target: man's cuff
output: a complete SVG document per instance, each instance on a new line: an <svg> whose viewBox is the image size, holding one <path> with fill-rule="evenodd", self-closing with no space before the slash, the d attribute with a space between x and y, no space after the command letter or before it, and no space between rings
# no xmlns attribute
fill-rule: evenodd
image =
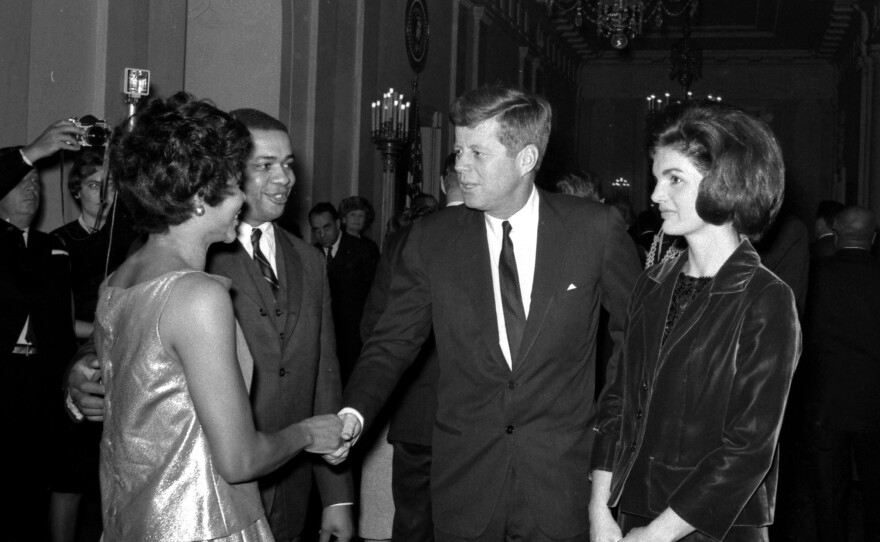
<svg viewBox="0 0 880 542"><path fill-rule="evenodd" d="M355 416L358 420L361 426L362 431L364 427L364 419L362 415L355 409L350 407L345 407L339 411L338 416L342 417L343 415L347 414L351 414Z"/></svg>
<svg viewBox="0 0 880 542"><path fill-rule="evenodd" d="M354 502L343 502L339 503L331 504L325 507L326 508L342 506L353 506Z"/></svg>
<svg viewBox="0 0 880 542"><path fill-rule="evenodd" d="M65 391L65 406L70 416L74 421L78 423L84 421L84 415L72 400L69 389Z"/></svg>
<svg viewBox="0 0 880 542"><path fill-rule="evenodd" d="M24 153L22 149L23 149L23 147L18 149L22 158L25 163L29 166L33 167L33 163L27 157Z"/></svg>

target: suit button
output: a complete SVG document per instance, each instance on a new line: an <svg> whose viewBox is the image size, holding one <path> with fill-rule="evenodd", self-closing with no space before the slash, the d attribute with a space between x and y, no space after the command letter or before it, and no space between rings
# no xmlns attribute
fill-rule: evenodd
<svg viewBox="0 0 880 542"><path fill-rule="evenodd" d="M281 340L284 340L285 334L284 336L284 332L281 332L279 335Z"/></svg>
<svg viewBox="0 0 880 542"><path fill-rule="evenodd" d="M646 391L648 390L648 385L647 381L643 381L642 385L642 389Z"/></svg>
<svg viewBox="0 0 880 542"><path fill-rule="evenodd" d="M508 388L511 390L515 389L516 385L516 382L512 381L508 382Z"/></svg>
<svg viewBox="0 0 880 542"><path fill-rule="evenodd" d="M260 308L259 313L260 315L266 317L268 313L262 308Z"/></svg>
<svg viewBox="0 0 880 542"><path fill-rule="evenodd" d="M641 410L639 410L636 415L636 419L641 419L643 415L643 411Z"/></svg>
<svg viewBox="0 0 880 542"><path fill-rule="evenodd" d="M512 434L514 430L514 428L512 425L508 425L506 428L506 433L508 434Z"/></svg>
<svg viewBox="0 0 880 542"><path fill-rule="evenodd" d="M636 441L633 441L631 445L630 450L631 452L635 452L637 445Z"/></svg>
<svg viewBox="0 0 880 542"><path fill-rule="evenodd" d="M275 315L280 317L282 314L282 310L278 309L276 309L275 313L277 314Z"/></svg>
<svg viewBox="0 0 880 542"><path fill-rule="evenodd" d="M282 378L283 377L285 376L287 372L285 368L281 368L279 372L279 374Z"/></svg>

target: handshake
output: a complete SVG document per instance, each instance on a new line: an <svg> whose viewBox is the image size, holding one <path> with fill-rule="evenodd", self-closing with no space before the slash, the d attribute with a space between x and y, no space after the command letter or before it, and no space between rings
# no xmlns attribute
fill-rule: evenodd
<svg viewBox="0 0 880 542"><path fill-rule="evenodd" d="M341 464L347 457L351 448L357 441L362 429L361 420L349 409L344 409L337 415L325 415L317 416L303 420L300 424L309 436L311 443L305 447L305 451L317 454L321 454L324 460L333 465Z"/></svg>

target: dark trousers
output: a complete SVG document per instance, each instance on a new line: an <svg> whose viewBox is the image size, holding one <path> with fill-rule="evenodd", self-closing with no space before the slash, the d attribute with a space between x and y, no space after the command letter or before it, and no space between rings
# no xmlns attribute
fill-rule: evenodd
<svg viewBox="0 0 880 542"><path fill-rule="evenodd" d="M807 465L812 483L811 492L814 506L818 539L827 542L848 541L847 518L849 511L847 496L851 488L852 466L854 462L862 491L862 513L866 537L875 535L880 527L877 515L880 510L880 432L860 433L830 429L810 424L806 429L805 438L807 445Z"/></svg>
<svg viewBox="0 0 880 542"><path fill-rule="evenodd" d="M392 493L395 509L393 522L392 539L396 542L434 542L434 532L430 489L431 461L431 447L395 441L393 442L392 479Z"/></svg>
<svg viewBox="0 0 880 542"><path fill-rule="evenodd" d="M4 353L0 355L0 368L4 382L9 386L4 394L0 417L5 435L2 447L5 467L3 490L6 497L2 506L4 522L0 537L1 542L24 540L42 542L48 540L49 497L50 463L54 456L51 437L54 428L53 407L61 408L61 394L58 380L52 380L46 368L46 360L41 356Z"/></svg>
<svg viewBox="0 0 880 542"><path fill-rule="evenodd" d="M470 539L460 538L436 529L435 533L437 542L589 542L589 531L568 539L553 539L547 536L539 527L527 501L526 488L519 481L515 470L512 465L508 471L505 479L500 498L486 529L480 536Z"/></svg>
<svg viewBox="0 0 880 542"><path fill-rule="evenodd" d="M768 530L767 527L744 527L732 527L728 532L721 542L769 542ZM619 512L618 523L624 536L632 529L638 527L644 527L654 519L630 514L623 512ZM718 542L717 540L698 531L696 531L678 540L681 542Z"/></svg>

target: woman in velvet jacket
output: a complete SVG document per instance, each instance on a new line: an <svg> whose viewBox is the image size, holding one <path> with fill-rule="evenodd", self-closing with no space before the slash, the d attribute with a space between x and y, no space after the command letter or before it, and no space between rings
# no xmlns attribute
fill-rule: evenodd
<svg viewBox="0 0 880 542"><path fill-rule="evenodd" d="M652 143L653 173L658 182L651 198L659 206L665 234L684 236L689 247L681 256L646 270L638 281L629 305L624 354L601 397L592 458L591 541L764 541L774 513L777 473L777 440L792 377L801 351L801 334L793 295L789 287L763 266L750 241L760 238L777 214L782 201L784 170L779 146L766 124L735 108L712 102L686 105L657 132ZM610 511L618 506L617 523Z"/></svg>

